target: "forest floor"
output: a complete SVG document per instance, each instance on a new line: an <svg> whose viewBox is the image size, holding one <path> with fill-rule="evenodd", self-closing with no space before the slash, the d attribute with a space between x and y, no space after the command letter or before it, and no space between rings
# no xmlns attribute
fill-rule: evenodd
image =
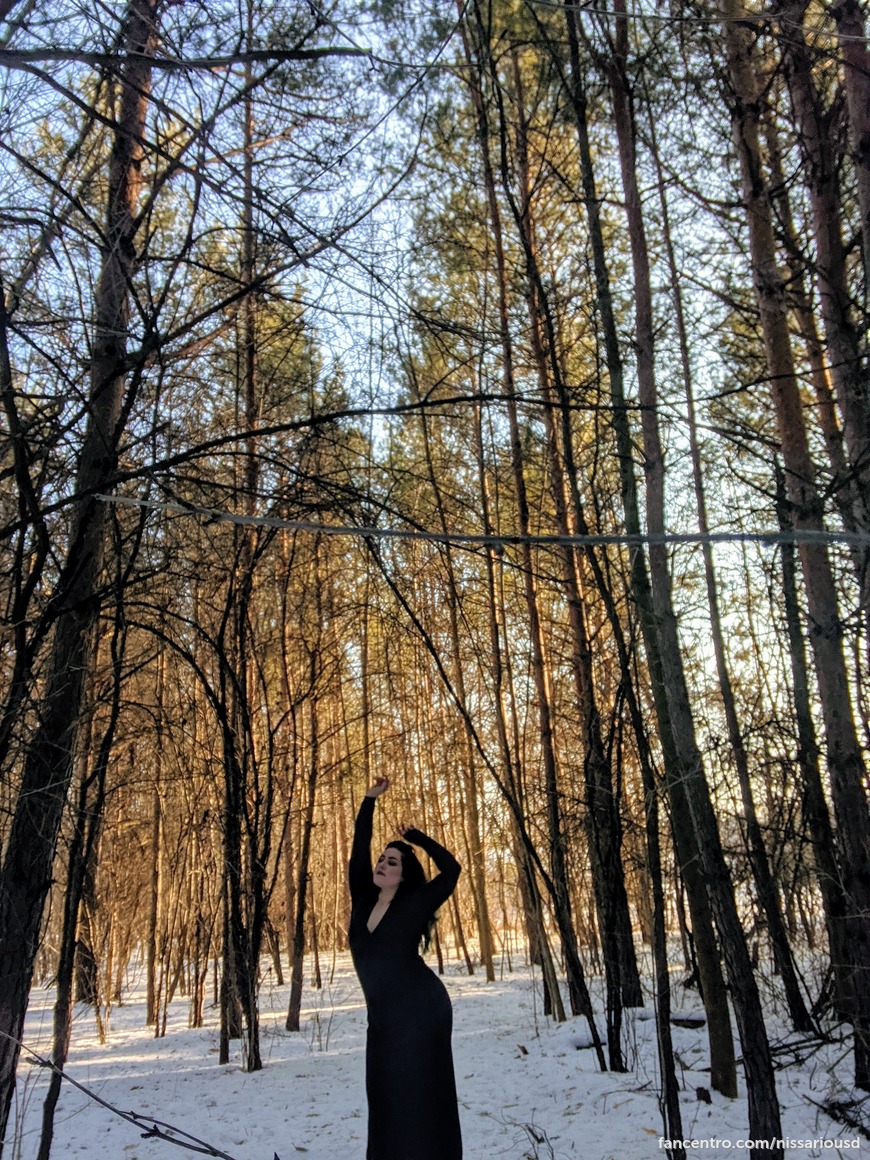
<svg viewBox="0 0 870 1160"><path fill-rule="evenodd" d="M100 1043L93 1011L77 1007L68 1075L115 1108L176 1126L238 1160L294 1160L364 1160L366 1128L364 1077L365 1011L348 956L341 955L319 993L310 987L306 969L302 1033L284 1031L288 987L274 987L271 969L261 990L263 1071L248 1075L241 1070L237 1042L229 1066L218 1065L217 1010L207 1008L205 1029L188 1029L188 1000L177 997L169 1007L166 1036L157 1040L144 1023L144 993L134 977L126 1003L109 1013L107 1042ZM624 1039L629 1070L626 1074L600 1073L583 1018L556 1025L542 1014L538 986L528 966L517 967L491 984L451 963L444 978L454 1004L454 1050L466 1160L568 1160L642 1160L665 1156L658 1102L658 1063L652 1010L626 1012ZM856 1156L870 1148L870 1138L832 1121L817 1105L853 1099L849 1044L841 1039L796 1049L797 1040L772 1014L770 1028L775 1047L784 1136L793 1141L788 1153L799 1157ZM743 1159L747 1125L745 1086L735 1101L710 1092L705 1028L674 1027L684 1133L707 1155ZM55 1160L152 1160L193 1155L165 1141L142 1138L142 1131L66 1083L56 1115ZM36 1156L46 1071L22 1062L8 1160L32 1160ZM28 1047L49 1054L53 992L38 988L32 994L26 1034ZM685 1010L701 1010L693 992L675 994Z"/></svg>

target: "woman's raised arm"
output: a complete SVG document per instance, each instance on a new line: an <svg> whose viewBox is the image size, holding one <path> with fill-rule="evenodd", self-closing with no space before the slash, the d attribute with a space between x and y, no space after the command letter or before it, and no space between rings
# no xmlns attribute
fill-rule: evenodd
<svg viewBox="0 0 870 1160"><path fill-rule="evenodd" d="M371 856L370 850L373 828L374 800L389 789L389 778L379 778L367 791L360 805L356 820L349 866L349 883L352 901L373 886Z"/></svg>

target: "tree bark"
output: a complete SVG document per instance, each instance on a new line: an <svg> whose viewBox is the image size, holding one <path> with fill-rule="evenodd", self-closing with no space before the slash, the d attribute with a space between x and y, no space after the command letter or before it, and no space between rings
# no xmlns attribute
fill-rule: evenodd
<svg viewBox="0 0 870 1160"><path fill-rule="evenodd" d="M724 855L694 730L694 726L681 655L666 549L662 544L650 544L649 551L652 603L670 716L679 747L680 782L687 796L693 834L731 985L731 993L743 1050L747 1084L750 1135L760 1140L779 1139L781 1131L773 1068L759 997ZM653 351L653 314L648 254L636 175L634 132L629 91L623 73L627 41L627 28L622 1L617 0L617 50L608 61L633 264L636 320L635 340L645 466L647 522L650 532L664 533L664 461L658 426Z"/></svg>
<svg viewBox="0 0 870 1160"><path fill-rule="evenodd" d="M831 10L837 27L840 53L844 66L843 72L853 160L861 219L861 235L865 281L865 319L870 291L870 53L868 49L864 14L859 0L834 0Z"/></svg>
<svg viewBox="0 0 870 1160"><path fill-rule="evenodd" d="M609 764L602 737L587 623L574 549L566 545L558 550L573 640L571 659L578 713L582 722L585 747L583 763L588 844L598 922L603 951L607 998L608 1057L611 1070L625 1070L621 1039L623 949L630 926L620 850L619 820ZM570 518L564 471L554 416L554 396L550 376L559 377L553 335L546 325L547 310L538 267L529 173L527 132L520 70L514 56L514 78L517 89L516 151L519 186L519 202L508 191L525 255L526 273L526 298L529 315L529 333L542 400L550 485L559 534L569 536L576 530ZM632 996L639 1005L639 982L635 971L636 992Z"/></svg>
<svg viewBox="0 0 870 1160"><path fill-rule="evenodd" d="M76 944L76 936L85 882L94 851L98 848L106 798L106 779L120 712L124 653L126 638L121 611L122 594L118 593L116 612L115 631L112 641L113 683L109 718L95 756L93 768L83 776L79 787L73 834L68 861L61 942L56 979L56 996L53 1023L52 1071L43 1108L41 1132L37 1160L49 1160L53 1137L55 1112L62 1085L62 1071L66 1065L71 1037Z"/></svg>
<svg viewBox="0 0 870 1160"><path fill-rule="evenodd" d="M28 997L61 817L72 774L72 757L83 700L85 679L93 661L107 518L106 505L93 497L107 488L114 474L126 380L125 361L131 284L136 265L137 204L141 185L142 139L149 100L151 57L155 49L158 0L130 0L126 16L125 45L129 56L121 71L119 108L109 163L104 253L95 292L88 421L76 468L76 501L66 556L52 603L57 610L54 636L35 733L25 756L22 781L0 880L0 1036L0 1140L5 1136Z"/></svg>
<svg viewBox="0 0 870 1160"><path fill-rule="evenodd" d="M832 145L832 113L826 113L812 79L812 67L801 25L809 0L780 0L775 10L787 21L787 31L781 42L786 77L799 132L799 142L805 163L803 171L810 201L815 245L815 274L827 344L828 364L840 413L850 471L838 484L847 490L854 525L864 531L870 529L870 402L858 331L851 317L851 297L847 284L846 255L841 223L842 212L836 161ZM864 607L868 602L867 552L863 553L858 577ZM870 163L870 119L865 108L861 114L867 121L867 150ZM870 56L861 45L865 70L870 64ZM864 100L870 100L870 85L865 84Z"/></svg>
<svg viewBox="0 0 870 1160"><path fill-rule="evenodd" d="M531 547L527 538L522 547L525 604L528 618L539 735L545 779L554 912L564 955L572 1014L585 1014L597 1042L597 1032L572 920L563 842L551 698ZM529 510L524 474L522 442L518 423L507 298L507 277L501 231L501 218L495 191L495 182L489 154L489 131L479 78L474 75L476 63L466 40L466 53L470 68L470 86L475 106L491 224L495 242L499 285L499 323L511 448L511 463L521 534L527 537L530 529ZM475 7L481 50L485 51L485 34L478 11ZM595 1043L603 1069L604 1061L600 1043ZM502 150L507 146L502 135Z"/></svg>
<svg viewBox="0 0 870 1160"><path fill-rule="evenodd" d="M813 1032L815 1027L802 995L762 832L756 809L748 756L739 720L726 650L712 547L706 540L702 548L713 648L726 726L743 805L749 858L759 902L767 924L775 962L780 973L793 1026L799 1031ZM681 289L670 227L669 212L656 140L655 124L651 117L650 133L659 181L659 192L662 215L662 235L668 262L687 408L687 425L699 532L709 534L706 494L695 411L693 380Z"/></svg>
<svg viewBox="0 0 870 1160"><path fill-rule="evenodd" d="M528 837L520 823L523 813L519 745L511 740L505 698L510 692L510 662L502 642L504 618L500 613L503 604L497 597L494 554L491 547L487 547L485 556L488 600L491 674L494 691L496 729L502 761L504 784L514 803L511 815L515 854L519 875L519 890L524 909L530 961L541 966L545 1014L553 1016L557 1021L565 1021L565 1014L544 919L540 892L528 846ZM481 408L478 403L475 407L475 444L484 528L487 534L491 534L493 526L490 510L489 490L484 451Z"/></svg>
<svg viewBox="0 0 870 1160"><path fill-rule="evenodd" d="M638 608L666 773L675 845L683 875L692 920L702 996L707 1014L711 1059L711 1085L731 1098L737 1095L736 1071L727 994L713 926L711 909L693 830L679 743L683 740L673 721L667 693L667 674L664 668L648 573L642 552L634 549L630 555L630 584ZM593 257L596 292L613 408L612 417L626 530L633 535L641 532L637 487L634 475L634 448L629 427L620 354L588 130L576 9L565 0L565 15L569 41L570 79L567 83L578 136L583 193Z"/></svg>
<svg viewBox="0 0 870 1160"><path fill-rule="evenodd" d="M465 761L461 767L466 790L467 817L470 840L470 863L472 886L481 962L488 982L495 982L492 946L492 936L485 880L485 849L481 833L478 797L479 793L475 744L469 720L464 717ZM448 604L451 644L456 687L463 704L467 704L466 684L460 645L459 608L459 595L451 545L445 542L443 554L448 580ZM445 536L449 530L442 492L433 463L429 425L426 413L421 411L421 422L429 480L435 494L440 527Z"/></svg>
<svg viewBox="0 0 870 1160"><path fill-rule="evenodd" d="M841 1017L849 1017L849 964L850 957L846 919L847 905L837 859L836 844L819 766L820 754L815 731L797 586L796 552L793 545L784 542L781 549L783 598L792 676L792 692L798 741L796 762L803 788L803 813L812 844L814 867L824 910L831 964L834 977L837 1009ZM776 478L778 523L782 531L792 528L790 506L786 497L784 472L777 466Z"/></svg>
<svg viewBox="0 0 870 1160"><path fill-rule="evenodd" d="M849 1000L855 1034L855 1084L870 1091L870 816L863 783L864 767L854 721L843 649L843 627L839 617L837 591L826 548L803 540L799 545L810 623L810 635L828 751L828 765L849 914ZM741 172L754 281L779 436L786 475L786 490L796 530L824 530L823 509L816 487L790 339L759 146L759 94L751 43L741 19L743 10L740 0L721 0L729 74L734 96L732 119Z"/></svg>
<svg viewBox="0 0 870 1160"><path fill-rule="evenodd" d="M771 1056L760 999L724 853L700 753L695 738L694 723L682 659L666 549L663 543L650 543L649 552L652 601L670 715L679 748L680 780L688 798L695 845L698 853L726 967L743 1053L749 1111L749 1132L756 1140L773 1141L781 1138L781 1125ZM647 522L650 533L665 532L664 459L658 423L658 399L654 365L654 328L650 266L637 177L632 96L625 74L628 40L624 0L614 0L617 14L615 46L606 63L612 94L634 275L636 360L644 458ZM754 1147L749 1154L761 1156L761 1149ZM770 1149L776 1155L782 1155L782 1147Z"/></svg>
<svg viewBox="0 0 870 1160"><path fill-rule="evenodd" d="M287 1031L299 1032L302 994L309 867L317 779L319 771L319 728L316 697L312 697L310 709L309 766L306 809L301 838L295 909L295 923L291 953L291 979L288 1012L285 1025Z"/></svg>

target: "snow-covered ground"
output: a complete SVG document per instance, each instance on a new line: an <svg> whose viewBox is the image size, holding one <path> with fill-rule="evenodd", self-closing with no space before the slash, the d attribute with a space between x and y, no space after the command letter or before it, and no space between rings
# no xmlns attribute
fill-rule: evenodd
<svg viewBox="0 0 870 1160"><path fill-rule="evenodd" d="M93 1012L78 1008L68 1074L114 1107L175 1125L239 1160L290 1160L303 1154L312 1160L364 1160L366 1125L364 1082L365 1011L348 956L339 956L332 980L318 993L306 984L302 1034L283 1030L288 990L264 984L262 992L263 1072L245 1075L238 1062L219 1066L215 1010L208 1011L206 1029L187 1029L188 1002L180 997L171 1004L166 1037L156 1041L144 1024L144 995L134 984L124 1006L111 1011L106 1045L100 1045ZM481 975L468 977L452 964L445 979L454 1004L454 1050L466 1160L581 1157L585 1160L638 1160L666 1156L659 1143L663 1130L657 1101L658 1071L652 1011L626 1012L627 1074L599 1073L583 1019L556 1025L543 1016L533 973L525 966L488 985ZM870 1146L855 1130L833 1123L812 1101L851 1098L848 1043L827 1044L777 1073L784 1135L798 1143L788 1153L797 1157L858 1156ZM746 1156L747 1115L745 1097L731 1102L713 1091L711 1104L698 1099L696 1088L709 1088L706 1030L675 1027L684 1132L704 1154L737 1160ZM139 1130L65 1083L56 1119L54 1160L81 1157L110 1160L148 1160L192 1155L164 1141L143 1138ZM37 1151L45 1070L22 1063L8 1160L33 1160ZM29 1047L49 1052L53 994L37 988L32 996L26 1034Z"/></svg>

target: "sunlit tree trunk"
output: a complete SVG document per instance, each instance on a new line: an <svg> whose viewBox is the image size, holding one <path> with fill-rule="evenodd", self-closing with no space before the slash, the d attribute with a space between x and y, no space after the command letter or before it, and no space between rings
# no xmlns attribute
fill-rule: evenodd
<svg viewBox="0 0 870 1160"><path fill-rule="evenodd" d="M542 972L545 1014L552 1014L557 1021L564 1021L565 1014L544 920L540 892L529 848L529 838L520 821L524 814L522 802L522 776L520 768L519 745L512 738L506 701L511 695L509 658L505 653L503 602L497 594L496 565L493 548L486 547L486 582L488 599L491 678L493 687L496 727L505 787L516 807L511 813L514 851L518 867L520 896L523 902L531 961L540 965ZM475 445L484 529L488 535L494 532L484 448L481 405L475 404Z"/></svg>
<svg viewBox="0 0 870 1160"><path fill-rule="evenodd" d="M583 723L585 749L583 765L586 796L588 842L600 936L603 947L607 996L609 1062L612 1070L624 1070L621 1040L621 1012L624 989L637 1006L641 1003L639 980L635 969L633 978L621 978L630 961L624 953L624 943L631 945L631 927L620 850L620 827L612 777L602 735L585 607L577 567L577 552L567 545L558 549L573 639L571 659L579 715ZM577 532L569 508L562 453L570 454L570 431L560 453L552 378L558 382L562 378L555 346L555 335L538 267L521 73L514 55L514 79L517 90L516 150L519 186L519 203L507 189L515 214L525 256L527 305L529 310L529 334L543 402L542 415L545 430L551 492L559 533L567 537Z"/></svg>
<svg viewBox="0 0 870 1160"><path fill-rule="evenodd" d="M538 598L535 564L529 540L530 522L521 434L518 421L507 303L507 276L502 245L500 212L495 192L495 182L489 155L489 134L479 77L474 77L476 64L466 43L466 51L470 66L471 88L479 125L480 152L484 170L491 227L495 241L499 286L499 309L504 381L509 427L511 467L522 546L524 593L529 635L539 735L546 791L552 901L566 968L570 1005L573 1014L583 1014L594 1029L594 1019L572 918L559 796L559 775L555 741L551 691ZM486 51L480 15L476 10L481 51ZM502 117L500 149L506 149L505 126ZM483 69L491 69L491 60L483 63Z"/></svg>
<svg viewBox="0 0 870 1160"><path fill-rule="evenodd" d="M762 1008L743 929L740 924L732 883L725 859L700 753L695 738L694 722L681 654L666 546L662 543L650 543L649 553L652 600L671 719L680 750L680 781L687 794L695 842L731 988L731 996L740 1035L746 1077L750 1135L759 1140L777 1140L781 1135L779 1106ZM628 31L624 0L616 0L616 39L606 64L612 92L634 278L636 366L643 441L647 524L650 533L665 533L664 458L658 423L658 396L654 365L654 326L649 258L637 176L632 96L627 80Z"/></svg>
<svg viewBox="0 0 870 1160"><path fill-rule="evenodd" d="M682 662L665 545L653 543L649 548L651 590L657 637L674 737L679 739L681 786L687 795L693 835L732 988L731 994L740 1033L746 1071L750 1132L760 1140L780 1137L779 1109L762 1009L723 851L695 736L694 725ZM608 62L633 263L635 306L635 343L645 465L647 525L651 533L665 532L664 462L657 420L658 403L654 369L651 283L645 233L636 175L631 100L623 72L627 48L627 24L621 15L617 17L616 48ZM617 12L624 11L618 0Z"/></svg>
<svg viewBox="0 0 870 1160"><path fill-rule="evenodd" d="M817 317L805 276L798 263L801 257L791 263L789 294L792 309L805 350L816 407L816 419L823 438L832 477L831 489L833 501L847 530L856 531L861 527L860 500L858 480L849 467L837 408L832 391L833 369L830 358L826 358L823 342L820 336ZM776 121L771 117L764 123L766 151L769 161L772 190L776 191L776 217L785 247L789 255L802 255L801 239L794 219L789 188L783 168L779 135ZM852 547L856 575L860 585L865 569L864 552Z"/></svg>
<svg viewBox="0 0 870 1160"><path fill-rule="evenodd" d="M484 871L485 865L485 852L481 829L478 797L479 793L475 742L468 719L463 719L465 746L465 759L462 769L464 781L470 851L472 888L477 926L481 961L489 983L495 980L489 912ZM447 595L454 677L458 694L463 704L468 703L460 642L459 609L459 597L451 546L447 543L443 549L448 585ZM441 531L447 535L448 525L442 492L433 463L428 419L423 411L421 417L425 453L431 485L435 494Z"/></svg>

